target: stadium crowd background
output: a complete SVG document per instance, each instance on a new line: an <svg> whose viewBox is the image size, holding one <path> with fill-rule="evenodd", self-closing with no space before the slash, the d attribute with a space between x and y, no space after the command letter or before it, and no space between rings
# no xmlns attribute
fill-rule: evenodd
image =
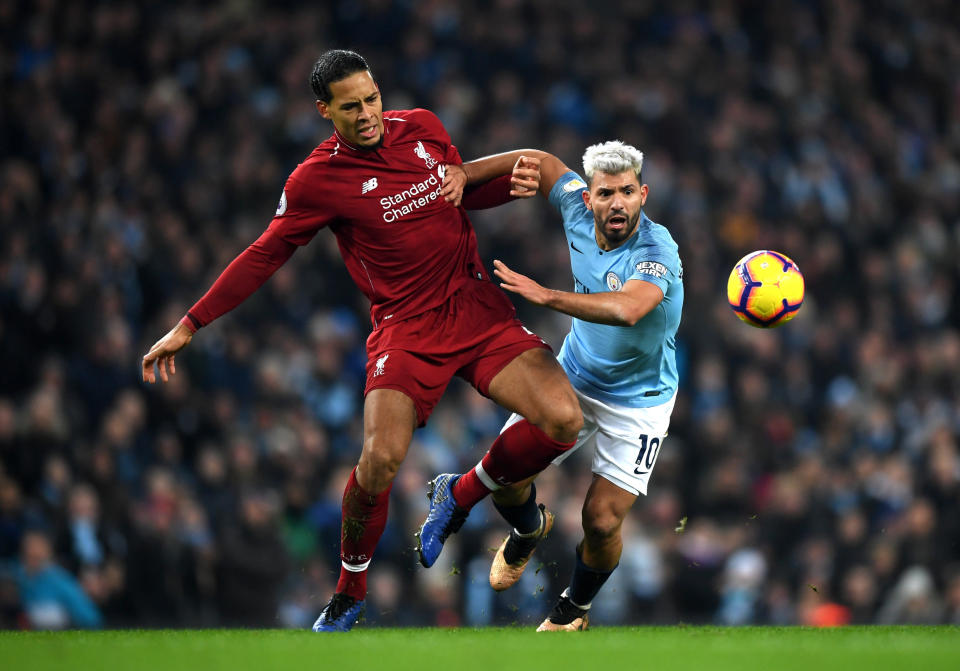
<svg viewBox="0 0 960 671"><path fill-rule="evenodd" d="M525 146L547 149L575 168L586 144L618 137L645 150L650 216L668 227L681 246L687 295L678 346L682 383L671 429L647 496L631 512L622 564L594 605L594 623L960 623L960 6L950 1L617 2L596 11L570 1L418 2L81 2L0 0L0 627L309 626L336 584L341 489L360 446L366 304L343 270L332 235L322 232L243 306L202 331L181 357L171 383L149 388L139 381L139 359L269 221L287 174L331 129L315 112L306 77L324 48L353 47L366 56L384 92L385 109L425 106L441 116L465 159ZM477 507L435 569L417 567L412 534L426 511L425 484L433 473L470 468L497 433L505 415L457 380L425 429L419 431L393 490L389 525L373 562L367 621L375 625L469 625L539 622L568 577L589 468L583 458L546 472L537 487L560 521L520 585L498 596L485 584L491 553L507 530L487 503ZM541 201L523 201L473 215L482 252L556 288L570 287L568 256L557 215ZM807 303L794 323L770 333L742 325L725 305L725 277L738 257L760 247L781 250L797 261L807 280ZM518 305L524 321L558 348L568 322L554 313Z"/></svg>

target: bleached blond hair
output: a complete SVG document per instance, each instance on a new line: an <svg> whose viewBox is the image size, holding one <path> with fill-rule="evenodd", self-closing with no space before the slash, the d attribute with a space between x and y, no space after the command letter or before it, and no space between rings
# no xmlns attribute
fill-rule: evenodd
<svg viewBox="0 0 960 671"><path fill-rule="evenodd" d="M639 182L643 163L644 155L634 147L616 139L587 147L582 158L585 175L590 182L595 172L601 172L609 174L618 174L632 169Z"/></svg>

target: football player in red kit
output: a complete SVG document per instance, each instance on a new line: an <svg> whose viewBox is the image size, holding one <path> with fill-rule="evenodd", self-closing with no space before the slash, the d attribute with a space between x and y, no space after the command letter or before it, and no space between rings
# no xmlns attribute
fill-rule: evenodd
<svg viewBox="0 0 960 671"><path fill-rule="evenodd" d="M482 159L465 165L439 119L427 110L383 111L380 91L364 59L354 52L333 49L316 62L311 79L319 114L333 122L334 131L288 178L275 216L265 232L233 261L179 323L150 349L141 362L144 381L156 382L155 364L162 381L175 372L174 355L188 344L196 331L241 303L324 226L332 229L350 276L371 302L372 332L367 341L368 360L364 410L364 438L359 462L347 481L342 501L341 572L335 592L314 626L315 631L348 631L364 609L367 568L385 525L390 487L417 427L424 425L453 375L460 376L504 408L527 418L500 435L484 458L484 475L499 484L516 483L540 471L573 445L583 421L577 399L565 375L546 344L517 321L511 301L491 280L479 257L475 235L464 208L490 207L515 197L536 195L539 172L518 164L511 175L499 175ZM457 480L431 484L431 500L446 512L435 531L443 538L460 528L468 508L490 491L472 472ZM439 552L439 545L433 555L421 548L421 562L428 566Z"/></svg>

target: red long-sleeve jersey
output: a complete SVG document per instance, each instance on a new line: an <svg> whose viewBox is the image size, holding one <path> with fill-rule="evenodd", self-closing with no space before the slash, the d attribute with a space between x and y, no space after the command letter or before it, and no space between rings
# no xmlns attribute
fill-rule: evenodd
<svg viewBox="0 0 960 671"><path fill-rule="evenodd" d="M373 151L349 145L337 131L319 146L289 176L275 216L265 233L233 261L204 296L188 312L184 322L195 331L241 303L290 257L297 246L306 245L321 228L331 227L350 276L371 302L371 317L374 328L424 312L442 303L471 278L488 278L478 254L475 233L463 207L454 207L439 195L445 164L463 164L460 156L439 119L426 109L383 112L384 132L382 145ZM509 176L504 177L471 194L477 208L509 201ZM464 205L471 207L470 196L465 196Z"/></svg>

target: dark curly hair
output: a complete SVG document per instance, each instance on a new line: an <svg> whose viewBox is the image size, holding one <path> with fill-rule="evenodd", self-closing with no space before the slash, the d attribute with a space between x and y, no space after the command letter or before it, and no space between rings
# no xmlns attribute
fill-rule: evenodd
<svg viewBox="0 0 960 671"><path fill-rule="evenodd" d="M357 72L370 70L365 59L356 52L345 50L336 49L325 52L315 63L310 78L310 83L316 98L326 103L330 102L332 95L329 87L331 83L341 80Z"/></svg>

